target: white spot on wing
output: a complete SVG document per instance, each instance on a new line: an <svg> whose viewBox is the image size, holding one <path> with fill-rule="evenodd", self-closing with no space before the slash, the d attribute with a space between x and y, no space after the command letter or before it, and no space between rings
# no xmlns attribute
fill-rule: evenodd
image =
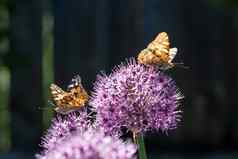
<svg viewBox="0 0 238 159"><path fill-rule="evenodd" d="M68 86L67 90L69 91L76 86L81 85L81 77L78 75L76 75L71 81L71 82Z"/></svg>
<svg viewBox="0 0 238 159"><path fill-rule="evenodd" d="M172 61L176 55L178 50L177 48L172 48L169 50L169 54L170 60L168 61L169 63L172 62Z"/></svg>

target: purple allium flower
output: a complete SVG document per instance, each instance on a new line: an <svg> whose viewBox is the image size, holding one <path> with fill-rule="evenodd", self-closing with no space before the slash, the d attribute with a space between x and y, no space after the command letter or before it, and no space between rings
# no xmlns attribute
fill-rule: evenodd
<svg viewBox="0 0 238 159"><path fill-rule="evenodd" d="M108 76L104 74L98 76L97 81L95 82L93 94L89 104L94 107L97 113L97 123L105 129L107 133L113 133L120 130L122 128L126 128L136 133L142 133L151 130L160 130L165 131L176 128L177 124L181 117L178 107L180 105L180 101L183 97L176 86L173 80L155 67L153 66L147 66L137 63L135 59L131 59L124 63L123 63L114 69L113 73Z"/></svg>
<svg viewBox="0 0 238 159"><path fill-rule="evenodd" d="M135 145L131 143L127 142L128 143L123 143L120 139L116 138L112 138L111 136L105 136L105 135L102 131L94 129L92 129L82 133L78 133L70 136L61 141L55 148L44 155L40 156L38 154L37 158L40 159L135 159L136 157L136 152L137 150Z"/></svg>
<svg viewBox="0 0 238 159"><path fill-rule="evenodd" d="M83 111L78 112L74 112L67 115L63 116L59 114L52 120L52 124L51 126L44 137L42 137L41 147L43 147L43 153L45 153L52 150L59 142L68 136L77 131L78 132L83 132L87 130L92 127L93 127L90 122L88 118L87 110L85 109L81 110Z"/></svg>

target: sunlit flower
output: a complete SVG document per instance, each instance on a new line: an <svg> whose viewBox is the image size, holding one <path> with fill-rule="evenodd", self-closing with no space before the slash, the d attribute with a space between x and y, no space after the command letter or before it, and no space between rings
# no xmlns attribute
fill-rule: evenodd
<svg viewBox="0 0 238 159"><path fill-rule="evenodd" d="M136 152L137 150L135 145L129 142L125 143L117 138L113 138L110 136L105 136L104 132L99 130L93 129L92 129L83 133L79 133L69 136L63 140L53 149L44 155L40 156L38 154L37 158L40 159L136 159Z"/></svg>
<svg viewBox="0 0 238 159"><path fill-rule="evenodd" d="M170 77L159 71L156 67L139 64L133 59L131 59L125 63L123 63L114 69L113 73L109 75L102 74L98 76L97 80L95 83L93 94L89 104L94 107L97 114L97 122L109 133L114 133L119 131L123 128L126 128L136 133L142 133L151 130L160 130L165 131L176 128L178 122L181 118L181 112L178 108L180 101L183 97L176 86L174 81Z"/></svg>

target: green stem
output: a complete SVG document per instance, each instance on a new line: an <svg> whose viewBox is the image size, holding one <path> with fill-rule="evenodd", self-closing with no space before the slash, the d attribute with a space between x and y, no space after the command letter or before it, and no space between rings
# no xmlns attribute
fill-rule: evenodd
<svg viewBox="0 0 238 159"><path fill-rule="evenodd" d="M147 159L145 145L143 135L138 135L140 134L135 135L134 133L135 139L135 143L138 145L139 159Z"/></svg>

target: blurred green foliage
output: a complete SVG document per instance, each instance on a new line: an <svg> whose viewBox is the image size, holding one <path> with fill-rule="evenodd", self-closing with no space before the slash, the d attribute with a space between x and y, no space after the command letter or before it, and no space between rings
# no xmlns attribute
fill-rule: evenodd
<svg viewBox="0 0 238 159"><path fill-rule="evenodd" d="M11 121L10 111L8 105L9 105L10 75L10 67L17 63L22 63L22 65L27 65L27 58L17 57L19 56L9 54L9 19L10 1L6 0L0 0L0 133L0 152L9 152L11 148L11 142L10 119ZM43 75L42 85L44 100L44 105L38 107L47 108L43 110L43 124L44 130L49 126L53 113L52 106L48 103L49 95L49 86L53 81L53 30L53 17L51 16L49 11L45 10L42 19L42 38L43 44L42 77Z"/></svg>
<svg viewBox="0 0 238 159"><path fill-rule="evenodd" d="M51 15L47 14L48 15L44 15L43 20L43 38L42 36L43 44L43 62L42 66L43 66L42 72L43 76L43 88L44 104L46 108L47 109L43 110L43 120L44 128L46 128L49 126L51 119L53 115L52 106L48 101L49 97L49 86L53 81L53 71L54 73L53 66L53 20Z"/></svg>
<svg viewBox="0 0 238 159"><path fill-rule="evenodd" d="M8 107L9 90L10 82L10 72L7 67L0 66L0 133L0 152L6 152L10 150L11 141L10 140L10 115Z"/></svg>
<svg viewBox="0 0 238 159"><path fill-rule="evenodd" d="M9 15L7 3L7 0L0 0L0 133L0 152L8 152L10 149L11 144L10 135L10 115L8 105L9 92L10 82L10 72L8 68L4 65L4 61L3 60L9 51L9 41L8 37L9 31L8 32L9 24Z"/></svg>

